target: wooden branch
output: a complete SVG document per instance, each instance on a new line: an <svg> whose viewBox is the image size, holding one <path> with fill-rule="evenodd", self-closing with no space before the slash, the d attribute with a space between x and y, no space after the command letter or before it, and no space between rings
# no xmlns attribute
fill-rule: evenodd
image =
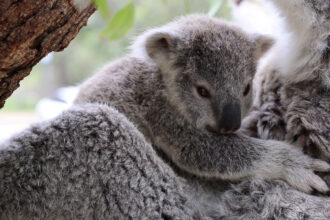
<svg viewBox="0 0 330 220"><path fill-rule="evenodd" d="M0 0L0 108L4 106L5 101L19 85L20 81L31 72L32 67L51 51L61 51L69 45L70 41L74 39L80 29L86 25L88 19L95 9L92 3L88 0Z"/></svg>

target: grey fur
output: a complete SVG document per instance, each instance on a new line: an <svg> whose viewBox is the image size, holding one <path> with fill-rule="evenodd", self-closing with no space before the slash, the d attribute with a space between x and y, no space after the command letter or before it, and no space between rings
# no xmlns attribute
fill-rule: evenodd
<svg viewBox="0 0 330 220"><path fill-rule="evenodd" d="M258 94L255 109L246 120L245 126L245 130L257 137L265 139L283 140L300 147L308 154L314 157L322 159L330 162L330 65L330 1L317 0L313 1L307 0L301 0L283 1L273 1L276 6L280 9L288 24L288 30L292 35L286 45L294 45L287 48L282 46L282 38L270 53L265 62L265 64L258 74L260 79L257 85ZM330 175L328 173L325 179L330 186ZM291 61L285 66L285 59ZM294 14L290 9L295 7ZM290 50L287 54L285 50Z"/></svg>
<svg viewBox="0 0 330 220"><path fill-rule="evenodd" d="M91 104L82 106L77 106L53 120L35 125L2 145L0 153L0 219L138 219L273 219L310 219L325 220L330 219L330 199L308 195L290 188L287 184L281 181L247 180L228 189L220 187L224 183L218 180L203 180L185 173L186 180L177 176L180 172L174 173L171 168L158 157L155 152L136 128L122 115L112 108L98 104ZM107 92L108 87L104 84L103 90ZM129 88L130 82L125 82Z"/></svg>
<svg viewBox="0 0 330 220"><path fill-rule="evenodd" d="M154 150L145 140L141 133L121 114L113 108L100 104L89 104L74 107L55 119L37 124L17 135L2 145L0 153L0 219L6 220L17 219L161 219L226 219L230 220L283 219L293 220L298 219L311 219L326 220L330 218L330 204L329 199L308 195L294 190L281 181L264 181L256 179L244 182L231 188L225 192L210 188L200 182L196 186L177 176L170 167L159 158ZM219 184L219 180L214 183Z"/></svg>
<svg viewBox="0 0 330 220"><path fill-rule="evenodd" d="M173 171L158 158L150 145L146 143L143 136L137 130L125 117L112 108L102 105L94 105L90 104L73 108L54 120L35 125L3 144L4 150L0 151L0 219L6 220L15 219L165 219L192 219L194 213L187 203L187 197L184 193L184 181L174 175Z"/></svg>
<svg viewBox="0 0 330 220"><path fill-rule="evenodd" d="M130 119L152 144L156 149L160 149L175 165L188 172L201 177L216 178L235 180L251 177L257 177L267 179L283 179L297 189L307 192L312 192L312 187L324 193L328 188L321 178L314 174L313 171L328 171L330 167L327 163L319 160L313 160L294 147L283 142L265 141L248 137L239 133L225 134L220 134L224 116L227 120L230 115L226 115L224 106L233 103L238 103L242 109L242 117L247 113L251 104L251 94L243 96L244 87L252 80L255 70L256 58L259 48L264 48L258 42L266 42L245 33L235 26L223 22L217 19L204 16L193 15L181 18L163 27L148 32L136 41L141 45L135 45L133 54L111 63L101 71L82 85L76 103L106 103L116 108ZM209 91L211 97L207 99L198 96L195 88L200 85L206 87ZM138 56L134 53L137 49L146 51L149 58ZM232 116L240 119L240 114ZM208 127L217 132L209 132Z"/></svg>

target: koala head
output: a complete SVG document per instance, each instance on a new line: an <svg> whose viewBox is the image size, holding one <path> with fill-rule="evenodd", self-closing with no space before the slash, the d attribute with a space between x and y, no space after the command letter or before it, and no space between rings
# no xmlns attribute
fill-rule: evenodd
<svg viewBox="0 0 330 220"><path fill-rule="evenodd" d="M183 117L198 128L218 133L231 133L239 129L242 119L248 112L252 104L252 80L256 70L257 61L261 55L271 47L272 39L261 36L249 35L238 28L221 20L200 15L184 17L165 26L149 33L145 41L145 50L150 59L159 67L166 88L165 92L170 104L174 106Z"/></svg>

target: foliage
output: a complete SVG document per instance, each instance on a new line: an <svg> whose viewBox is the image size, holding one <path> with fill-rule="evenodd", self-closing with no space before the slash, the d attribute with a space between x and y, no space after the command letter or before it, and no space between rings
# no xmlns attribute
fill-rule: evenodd
<svg viewBox="0 0 330 220"><path fill-rule="evenodd" d="M126 6L118 11L109 22L101 33L101 37L105 37L111 40L116 40L124 36L130 29L133 25L134 21L134 2L131 0ZM225 12L224 10L228 11L229 4L229 0L214 0L210 7L208 14L211 16L215 16L220 9L224 14ZM106 0L92 0L106 21L110 17L110 13L108 9L109 8ZM190 0L183 0L184 3L185 13L191 13ZM162 0L163 4L168 4L167 0ZM228 15L226 13L226 18Z"/></svg>
<svg viewBox="0 0 330 220"><path fill-rule="evenodd" d="M56 88L71 85L76 85L94 73L106 63L127 53L127 49L132 39L146 29L164 24L178 16L190 13L208 13L214 16L230 19L229 4L230 0L206 0L202 1L198 0L123 0L93 0L98 9L96 13L90 18L86 27L82 29L78 35L65 50L59 53L54 53L47 62L43 61L34 67L31 74L22 81L21 85L7 101L4 108L0 111L11 110L33 109L38 100L43 97L52 97Z"/></svg>
<svg viewBox="0 0 330 220"><path fill-rule="evenodd" d="M93 2L105 20L108 20L110 16L110 13L108 5L106 0L93 0Z"/></svg>
<svg viewBox="0 0 330 220"><path fill-rule="evenodd" d="M130 2L122 9L117 12L113 17L101 34L101 36L106 36L110 40L115 40L120 38L124 36L132 26L134 21L134 6L133 2Z"/></svg>

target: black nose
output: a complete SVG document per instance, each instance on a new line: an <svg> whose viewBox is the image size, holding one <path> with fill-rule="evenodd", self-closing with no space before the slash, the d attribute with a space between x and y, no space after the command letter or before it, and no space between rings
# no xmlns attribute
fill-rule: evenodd
<svg viewBox="0 0 330 220"><path fill-rule="evenodd" d="M224 105L220 120L219 124L218 125L218 131L221 133L231 133L239 129L241 124L241 113L240 104L236 103L228 103Z"/></svg>

